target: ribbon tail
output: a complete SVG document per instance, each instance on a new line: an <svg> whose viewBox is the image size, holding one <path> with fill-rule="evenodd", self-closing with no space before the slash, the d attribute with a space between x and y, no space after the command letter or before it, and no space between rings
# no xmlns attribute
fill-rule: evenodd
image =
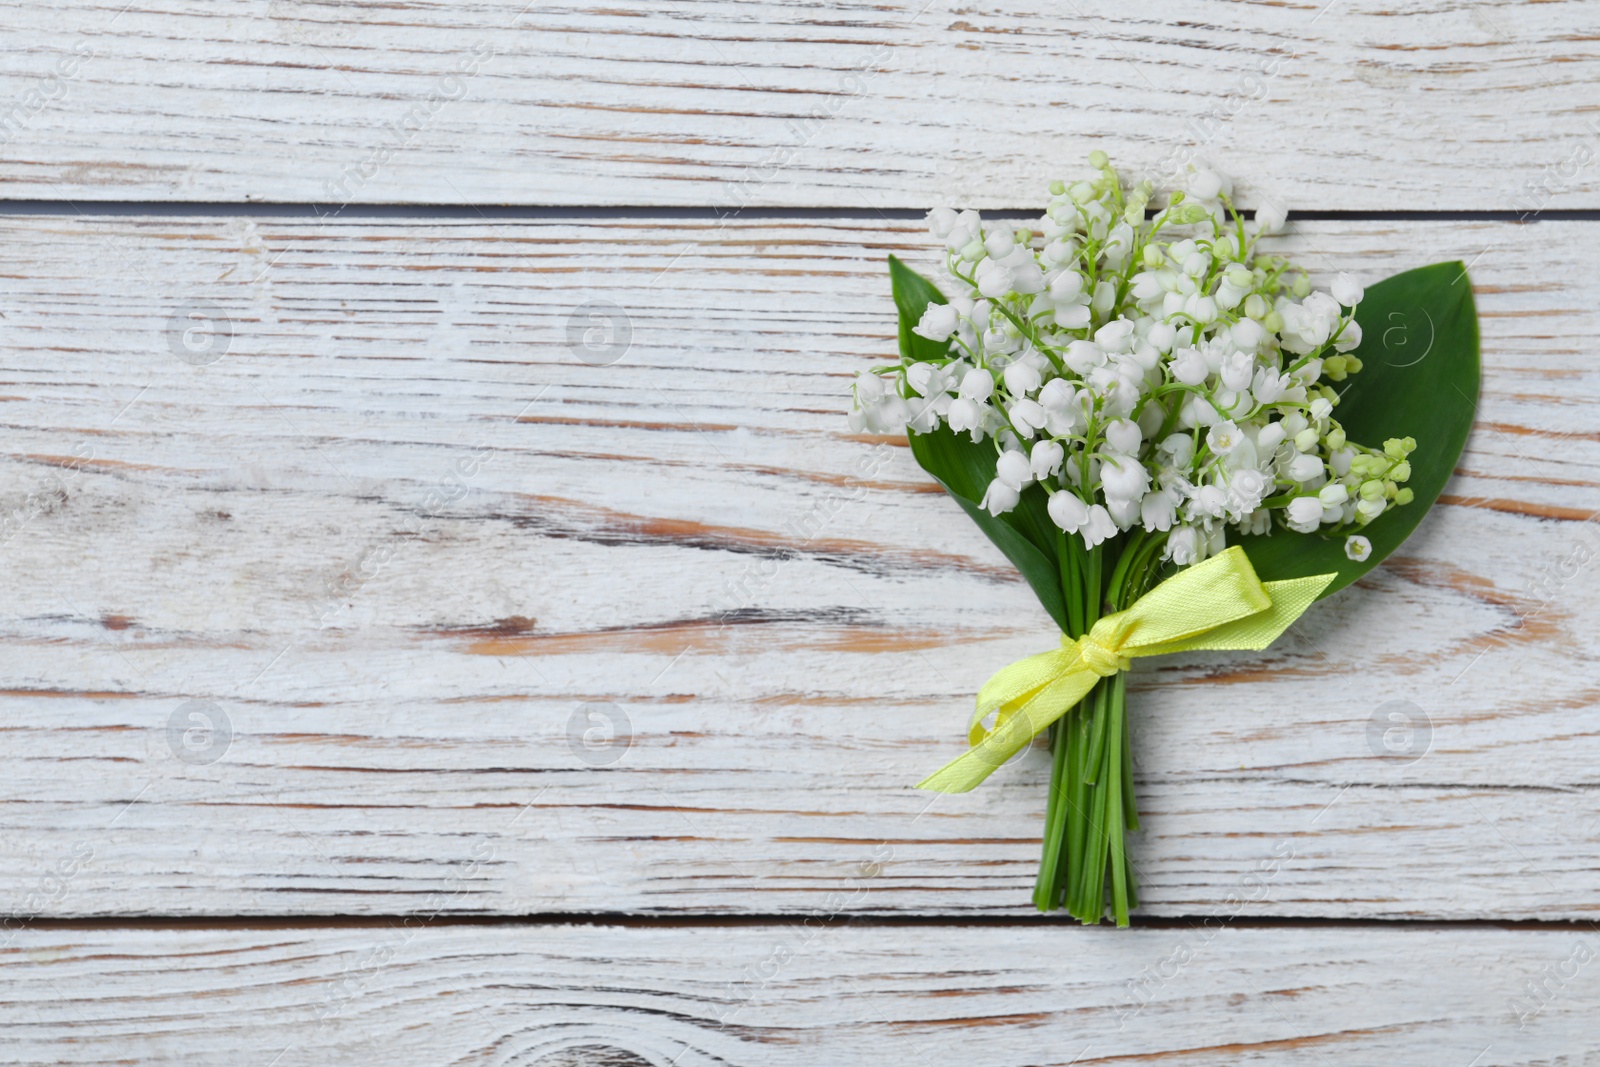
<svg viewBox="0 0 1600 1067"><path fill-rule="evenodd" d="M1264 610L1229 622L1177 642L1130 651L1131 655L1140 656L1199 650L1263 650L1269 646L1313 604L1322 592L1338 575L1330 573L1286 580L1261 583L1272 604Z"/></svg>
<svg viewBox="0 0 1600 1067"><path fill-rule="evenodd" d="M965 793L975 788L1031 742L1032 738L1062 716L1085 696L1100 677L1085 667L1079 667L1055 679L1014 710L1001 709L995 727L967 751L917 784L916 788L945 793Z"/></svg>

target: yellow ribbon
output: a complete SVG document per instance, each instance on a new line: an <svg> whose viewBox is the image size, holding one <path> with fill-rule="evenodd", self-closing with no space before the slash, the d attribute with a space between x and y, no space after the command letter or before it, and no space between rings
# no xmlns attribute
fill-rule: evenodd
<svg viewBox="0 0 1600 1067"><path fill-rule="evenodd" d="M973 789L1086 695L1099 679L1129 669L1133 658L1194 650L1260 650L1267 647L1314 602L1336 575L1331 573L1262 584L1241 547L1234 546L1165 580L1125 610L1100 618L1083 638L1062 637L1060 649L1028 657L999 670L980 689L969 733L970 750L918 784L917 788L955 794ZM996 717L991 728L980 724L992 711Z"/></svg>

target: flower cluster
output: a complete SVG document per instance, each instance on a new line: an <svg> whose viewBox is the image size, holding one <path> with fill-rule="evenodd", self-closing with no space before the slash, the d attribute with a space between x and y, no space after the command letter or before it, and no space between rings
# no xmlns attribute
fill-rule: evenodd
<svg viewBox="0 0 1600 1067"><path fill-rule="evenodd" d="M1248 223L1233 208L1230 182L1205 168L1147 219L1153 189L1147 181L1126 188L1102 152L1094 152L1095 181L1052 183L1048 211L1027 229L981 219L976 211L933 210L928 216L933 235L944 242L946 272L956 286L948 304L929 303L914 333L947 346L942 357L873 369L855 380L852 427L880 432L949 430L994 443L997 473L980 504L995 516L1011 510L1034 482L1047 493L1050 519L1091 547L1135 527L1166 535L1165 558L1186 566L1222 549L1227 529L1264 534L1276 523L1298 532L1348 536L1393 506L1408 504L1411 438L1388 440L1380 450L1351 443L1336 418L1340 382L1361 369L1354 309L1364 295L1360 284L1341 273L1328 292L1312 291L1308 276L1277 256L1256 253L1259 238L1282 227L1284 215L1263 209ZM1349 536L1345 551L1358 560L1371 550L1366 537Z"/></svg>

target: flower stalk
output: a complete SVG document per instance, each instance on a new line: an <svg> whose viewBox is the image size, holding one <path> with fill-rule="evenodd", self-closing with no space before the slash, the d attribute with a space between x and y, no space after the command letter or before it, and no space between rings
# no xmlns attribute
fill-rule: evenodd
<svg viewBox="0 0 1600 1067"><path fill-rule="evenodd" d="M1051 729L1052 774L1047 802L1041 861L1033 901L1040 911L1064 909L1084 923L1101 922L1109 908L1118 926L1128 926L1130 909L1137 906L1136 878L1127 847L1127 833L1139 829L1134 787L1125 671L1102 681ZM1135 533L1088 549L1074 539L1062 539L1062 582L1072 638L1083 636L1106 613L1123 610L1151 586L1161 568L1159 553L1164 537Z"/></svg>

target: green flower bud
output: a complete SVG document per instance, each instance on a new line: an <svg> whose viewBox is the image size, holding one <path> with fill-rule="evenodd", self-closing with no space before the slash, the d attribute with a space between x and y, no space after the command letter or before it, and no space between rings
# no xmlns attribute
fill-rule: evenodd
<svg viewBox="0 0 1600 1067"><path fill-rule="evenodd" d="M1226 276L1230 285L1237 289L1247 289L1252 286L1254 279L1252 271L1234 267L1227 272Z"/></svg>
<svg viewBox="0 0 1600 1067"><path fill-rule="evenodd" d="M1398 491L1398 485L1392 480L1385 479L1384 484L1384 498L1391 500L1395 499Z"/></svg>
<svg viewBox="0 0 1600 1067"><path fill-rule="evenodd" d="M1294 439L1295 446L1302 452L1308 452L1315 448L1318 441L1318 435L1315 429L1308 427L1297 434Z"/></svg>
<svg viewBox="0 0 1600 1067"><path fill-rule="evenodd" d="M1059 180L1054 180L1049 183L1048 190L1052 196L1060 196L1064 194L1066 190L1065 184Z"/></svg>
<svg viewBox="0 0 1600 1067"><path fill-rule="evenodd" d="M1076 203L1083 204L1090 202L1095 198L1095 191L1092 185L1086 182L1077 182L1069 190L1069 194Z"/></svg>
<svg viewBox="0 0 1600 1067"><path fill-rule="evenodd" d="M1146 267L1152 270L1160 269L1165 263L1165 255L1155 243L1144 245L1143 252L1143 260Z"/></svg>
<svg viewBox="0 0 1600 1067"><path fill-rule="evenodd" d="M1329 380L1336 382L1343 381L1346 376L1346 362L1343 356L1336 355L1326 358L1323 363L1322 375Z"/></svg>
<svg viewBox="0 0 1600 1067"><path fill-rule="evenodd" d="M1109 162L1109 158L1105 152L1097 149L1091 152L1089 156L1090 165L1096 169L1101 170L1105 169Z"/></svg>
<svg viewBox="0 0 1600 1067"><path fill-rule="evenodd" d="M1269 307L1264 298L1260 294L1252 293L1245 298L1244 309L1246 316L1252 319L1260 320L1268 313Z"/></svg>
<svg viewBox="0 0 1600 1067"><path fill-rule="evenodd" d="M1353 355L1347 354L1343 357L1347 373L1357 373L1363 368L1364 364L1359 358Z"/></svg>
<svg viewBox="0 0 1600 1067"><path fill-rule="evenodd" d="M1346 440L1346 435L1342 428L1334 427L1326 436L1324 440L1327 446L1331 450L1337 450L1345 446Z"/></svg>
<svg viewBox="0 0 1600 1067"><path fill-rule="evenodd" d="M1372 501L1382 499L1384 495L1384 485L1382 481L1371 479L1362 483L1359 489L1359 495L1364 500Z"/></svg>
<svg viewBox="0 0 1600 1067"><path fill-rule="evenodd" d="M1405 505L1411 503L1414 498L1414 493L1412 489L1408 488L1400 488L1394 498L1395 505Z"/></svg>
<svg viewBox="0 0 1600 1067"><path fill-rule="evenodd" d="M1402 461L1395 465L1390 472L1390 477L1397 482L1404 482L1409 479L1411 472L1411 468L1408 461Z"/></svg>
<svg viewBox="0 0 1600 1067"><path fill-rule="evenodd" d="M1417 447L1417 443L1414 438L1408 436L1402 439L1402 448L1405 454L1411 454Z"/></svg>
<svg viewBox="0 0 1600 1067"><path fill-rule="evenodd" d="M1264 328L1271 333L1277 333L1283 329L1283 323L1280 315L1275 310L1267 313L1261 320Z"/></svg>
<svg viewBox="0 0 1600 1067"><path fill-rule="evenodd" d="M1404 446L1404 440L1392 438L1385 441L1383 447L1384 454L1393 460L1398 460L1403 459L1406 454Z"/></svg>
<svg viewBox="0 0 1600 1067"><path fill-rule="evenodd" d="M1311 293L1311 284L1308 276L1304 274L1300 274L1291 286L1291 293L1297 299L1302 299Z"/></svg>

